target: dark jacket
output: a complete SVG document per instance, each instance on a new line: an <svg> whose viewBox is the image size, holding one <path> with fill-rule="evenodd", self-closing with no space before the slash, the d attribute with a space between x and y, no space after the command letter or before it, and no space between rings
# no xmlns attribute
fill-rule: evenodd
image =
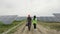
<svg viewBox="0 0 60 34"><path fill-rule="evenodd" d="M32 21L31 17L27 17L28 25L31 25L31 21Z"/></svg>

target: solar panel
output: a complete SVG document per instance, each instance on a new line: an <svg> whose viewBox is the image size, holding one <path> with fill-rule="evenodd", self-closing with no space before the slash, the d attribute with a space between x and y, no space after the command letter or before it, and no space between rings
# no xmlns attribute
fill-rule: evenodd
<svg viewBox="0 0 60 34"><path fill-rule="evenodd" d="M40 17L39 21L40 19L40 21L51 22L57 22L58 21L56 17Z"/></svg>
<svg viewBox="0 0 60 34"><path fill-rule="evenodd" d="M58 22L60 22L60 13L53 13L53 14L57 19Z"/></svg>
<svg viewBox="0 0 60 34"><path fill-rule="evenodd" d="M52 14L56 17L60 17L60 13L54 13Z"/></svg>
<svg viewBox="0 0 60 34"><path fill-rule="evenodd" d="M28 18L24 17L18 17L17 16L16 21L20 21Z"/></svg>
<svg viewBox="0 0 60 34"><path fill-rule="evenodd" d="M14 21L17 16L18 15L6 15L4 16L0 16L0 21L4 23L5 24L10 24Z"/></svg>

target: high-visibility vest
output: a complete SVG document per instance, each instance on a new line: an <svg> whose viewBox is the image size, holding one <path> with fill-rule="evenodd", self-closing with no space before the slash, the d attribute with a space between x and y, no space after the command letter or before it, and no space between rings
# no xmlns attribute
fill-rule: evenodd
<svg viewBox="0 0 60 34"><path fill-rule="evenodd" d="M32 22L33 24L37 24L37 17L34 21L33 19Z"/></svg>

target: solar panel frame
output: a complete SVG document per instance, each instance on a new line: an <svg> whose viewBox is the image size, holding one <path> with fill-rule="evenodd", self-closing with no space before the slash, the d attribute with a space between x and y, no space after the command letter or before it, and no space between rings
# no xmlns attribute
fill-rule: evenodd
<svg viewBox="0 0 60 34"><path fill-rule="evenodd" d="M51 22L58 22L57 18L55 17L40 17L39 21L40 19L40 21Z"/></svg>
<svg viewBox="0 0 60 34"><path fill-rule="evenodd" d="M4 24L10 24L14 21L17 16L18 15L3 15L5 16L0 16L0 21Z"/></svg>

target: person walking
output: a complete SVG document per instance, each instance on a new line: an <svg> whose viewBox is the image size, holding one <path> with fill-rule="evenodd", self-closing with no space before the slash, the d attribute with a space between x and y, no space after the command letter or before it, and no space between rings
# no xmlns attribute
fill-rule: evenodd
<svg viewBox="0 0 60 34"><path fill-rule="evenodd" d="M34 16L32 22L34 26L34 29L36 29L37 20L36 16Z"/></svg>
<svg viewBox="0 0 60 34"><path fill-rule="evenodd" d="M28 23L27 24L29 32L31 28L31 23L32 19L31 19L30 15L28 15L27 20Z"/></svg>

